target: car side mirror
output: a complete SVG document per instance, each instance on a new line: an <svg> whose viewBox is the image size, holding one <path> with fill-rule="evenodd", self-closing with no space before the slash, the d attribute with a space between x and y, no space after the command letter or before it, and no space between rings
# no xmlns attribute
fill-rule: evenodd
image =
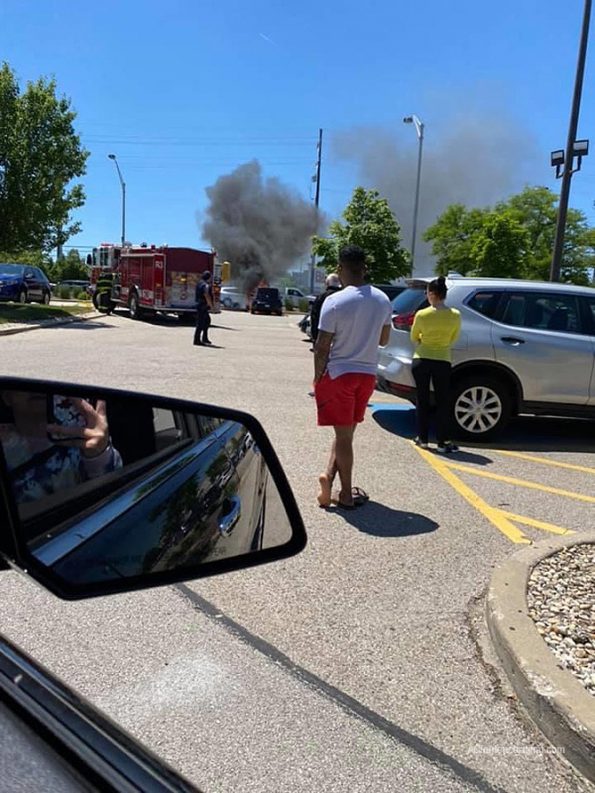
<svg viewBox="0 0 595 793"><path fill-rule="evenodd" d="M0 377L0 556L11 566L26 573L61 598L75 599L128 591L217 574L293 556L306 546L306 533L292 491L262 426L249 414L208 405L81 385Z"/></svg>

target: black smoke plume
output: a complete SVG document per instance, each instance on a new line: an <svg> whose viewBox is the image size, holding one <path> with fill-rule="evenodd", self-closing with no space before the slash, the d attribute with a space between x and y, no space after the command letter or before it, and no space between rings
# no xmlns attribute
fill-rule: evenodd
<svg viewBox="0 0 595 793"><path fill-rule="evenodd" d="M310 249L311 237L319 230L318 214L315 207L277 179L263 177L261 164L255 160L238 166L232 173L219 177L215 184L205 189L210 202L202 230L203 237L216 249L220 261L231 261L233 278L238 278L248 289L263 279L270 282L288 271Z"/></svg>
<svg viewBox="0 0 595 793"><path fill-rule="evenodd" d="M477 112L453 117L439 127L429 123L426 128L423 153L415 269L417 274L430 274L434 267L429 245L421 240L423 233L451 203L461 203L469 207L483 207L505 198L524 187L527 182L536 178L542 183L547 177L546 158L539 154L534 138L522 125L502 114ZM361 127L335 134L332 143L333 156L338 160L354 164L359 182L365 187L377 189L389 202L401 226L403 245L410 250L418 150L414 127L407 128Z"/></svg>

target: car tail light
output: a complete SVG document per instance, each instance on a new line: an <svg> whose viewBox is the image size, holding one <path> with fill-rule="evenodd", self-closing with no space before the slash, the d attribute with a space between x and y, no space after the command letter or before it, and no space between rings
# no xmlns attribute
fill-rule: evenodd
<svg viewBox="0 0 595 793"><path fill-rule="evenodd" d="M392 318L392 324L394 329L399 330L410 330L413 324L415 315L416 312L409 312L411 313L399 314L394 314Z"/></svg>

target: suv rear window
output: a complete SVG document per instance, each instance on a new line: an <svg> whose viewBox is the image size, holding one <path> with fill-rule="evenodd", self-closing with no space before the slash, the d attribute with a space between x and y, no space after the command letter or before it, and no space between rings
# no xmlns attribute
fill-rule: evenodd
<svg viewBox="0 0 595 793"><path fill-rule="evenodd" d="M406 289L392 301L392 305L393 313L400 314L410 314L428 306L425 289L412 287Z"/></svg>
<svg viewBox="0 0 595 793"><path fill-rule="evenodd" d="M264 300L278 300L280 296L279 295L279 290L275 288L259 288L256 295L257 299Z"/></svg>

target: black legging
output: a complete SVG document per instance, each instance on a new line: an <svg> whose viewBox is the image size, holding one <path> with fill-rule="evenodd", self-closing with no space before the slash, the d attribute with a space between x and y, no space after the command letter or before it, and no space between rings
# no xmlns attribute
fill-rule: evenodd
<svg viewBox="0 0 595 793"><path fill-rule="evenodd" d="M416 415L419 440L428 443L429 429L430 399L430 381L433 385L436 404L436 434L438 443L443 443L448 440L449 418L450 380L451 366L450 362L419 358L415 358L412 365L412 373L416 384L417 396L417 406Z"/></svg>

